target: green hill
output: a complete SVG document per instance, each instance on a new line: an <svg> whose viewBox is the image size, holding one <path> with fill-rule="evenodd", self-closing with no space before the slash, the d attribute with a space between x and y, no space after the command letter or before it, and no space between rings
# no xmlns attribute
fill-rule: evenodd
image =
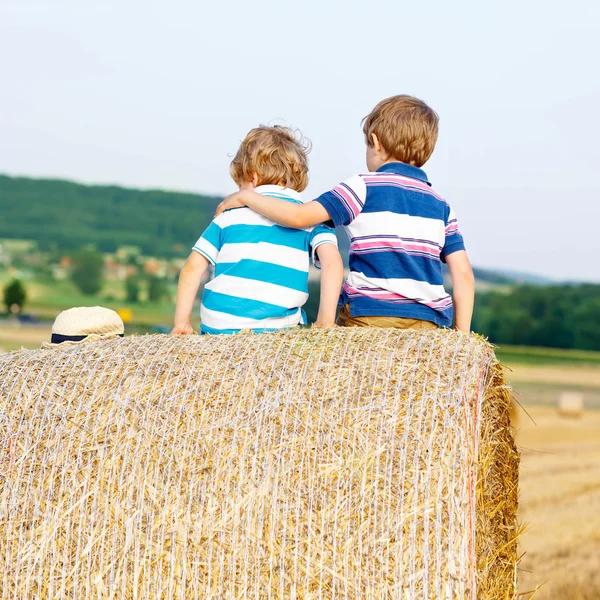
<svg viewBox="0 0 600 600"><path fill-rule="evenodd" d="M41 249L52 248L68 251L93 243L102 252L112 252L122 245L140 246L145 254L160 256L182 255L194 243L211 219L220 198L195 194L152 190L145 191L114 186L90 186L67 181L0 176L0 238L37 240Z"/></svg>

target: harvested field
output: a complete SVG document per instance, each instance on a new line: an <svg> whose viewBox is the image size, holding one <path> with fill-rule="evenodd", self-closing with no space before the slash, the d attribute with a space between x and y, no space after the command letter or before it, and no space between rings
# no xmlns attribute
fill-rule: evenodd
<svg viewBox="0 0 600 600"><path fill-rule="evenodd" d="M586 388L600 388L600 368L596 366L562 365L557 366L547 365L514 365L511 369L506 369L505 376L512 384L527 383L540 383L545 385L564 386L570 386Z"/></svg>
<svg viewBox="0 0 600 600"><path fill-rule="evenodd" d="M0 347L5 351L19 350L22 347L29 349L39 348L42 342L50 340L51 332L51 325L37 326L20 326L16 324L0 322Z"/></svg>
<svg viewBox="0 0 600 600"><path fill-rule="evenodd" d="M338 329L282 332L276 334L203 337L145 336L0 356L0 598L293 598L510 600L515 596L517 456L508 424L509 399L501 371L488 344L456 332L402 332L390 330Z"/></svg>
<svg viewBox="0 0 600 600"><path fill-rule="evenodd" d="M599 600L600 594L600 410L587 410L581 419L562 419L553 407L526 407L535 423L526 416L521 415L517 441L522 451L520 486L520 519L527 528L520 540L519 552L526 552L520 565L519 586L522 592L534 589L539 584L545 584L535 596L535 600Z"/></svg>

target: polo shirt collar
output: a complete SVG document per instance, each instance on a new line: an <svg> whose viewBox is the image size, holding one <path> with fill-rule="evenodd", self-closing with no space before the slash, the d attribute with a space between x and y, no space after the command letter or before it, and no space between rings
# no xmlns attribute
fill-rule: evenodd
<svg viewBox="0 0 600 600"><path fill-rule="evenodd" d="M277 185L269 184L265 185L262 185L255 188L254 191L263 195L274 194L286 196L296 201L302 201L301 195L297 191Z"/></svg>
<svg viewBox="0 0 600 600"><path fill-rule="evenodd" d="M393 162L382 165L376 172L384 172L391 173L408 177L419 180L431 185L425 172L420 168L401 162Z"/></svg>

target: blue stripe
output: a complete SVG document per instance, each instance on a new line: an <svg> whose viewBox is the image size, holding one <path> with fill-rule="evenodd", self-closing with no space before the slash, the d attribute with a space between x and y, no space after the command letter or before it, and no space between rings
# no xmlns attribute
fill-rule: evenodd
<svg viewBox="0 0 600 600"><path fill-rule="evenodd" d="M369 184L367 188L367 200L363 209L362 213L390 212L412 216L440 220L446 225L447 203L419 190L411 191L405 190L391 186L376 187Z"/></svg>
<svg viewBox="0 0 600 600"><path fill-rule="evenodd" d="M350 303L351 316L387 316L403 318L416 319L432 322L442 327L452 327L453 323L453 307L443 310L436 310L421 304L416 303L408 304L397 304L365 297L349 299L343 293L340 299L340 304Z"/></svg>
<svg viewBox="0 0 600 600"><path fill-rule="evenodd" d="M446 257L451 254L458 251L465 250L464 240L461 234L458 231L446 236L444 248L442 250L441 255L441 259L446 263Z"/></svg>
<svg viewBox="0 0 600 600"><path fill-rule="evenodd" d="M308 241L309 237L305 230L288 228L277 225L268 226L256 225L235 224L224 227L222 231L222 235L223 243L267 243L279 245L303 251L308 251Z"/></svg>
<svg viewBox="0 0 600 600"><path fill-rule="evenodd" d="M415 166L400 162L393 162L391 163L387 163L378 168L376 172L387 172L404 176L422 181L430 185L425 171Z"/></svg>
<svg viewBox="0 0 600 600"><path fill-rule="evenodd" d="M343 225L349 225L352 220L352 216L345 204L332 191L328 191L318 197L315 201L321 204L328 213L331 220L335 227Z"/></svg>
<svg viewBox="0 0 600 600"><path fill-rule="evenodd" d="M426 257L410 255L405 253L387 251L389 252L371 252L367 254L349 254L349 266L351 271L357 271L363 273L367 278L395 279L407 278L429 283L433 285L444 285L441 262Z"/></svg>
<svg viewBox="0 0 600 600"><path fill-rule="evenodd" d="M205 288L202 300L202 304L208 309L240 317L245 317L250 319L259 320L270 318L276 318L287 317L297 313L298 307L288 309L284 307L264 302L231 296L210 290Z"/></svg>
<svg viewBox="0 0 600 600"><path fill-rule="evenodd" d="M222 274L279 285L304 293L308 292L308 271L302 271L279 265L250 259L244 259L236 263L220 263L216 265L215 274L215 278Z"/></svg>
<svg viewBox="0 0 600 600"><path fill-rule="evenodd" d="M292 198L283 194L278 194L274 192L270 192L266 193L262 193L262 195L271 197L284 200L295 204L303 204L302 201Z"/></svg>
<svg viewBox="0 0 600 600"><path fill-rule="evenodd" d="M216 335L223 334L227 334L231 335L239 333L242 329L217 329L201 324L201 333L205 334ZM258 328L256 329L251 329L256 333L263 333L279 331L281 329L271 328L264 328L260 329ZM289 328L297 327L298 326L293 326Z"/></svg>
<svg viewBox="0 0 600 600"><path fill-rule="evenodd" d="M217 250L221 250L221 235L223 230L213 221L204 232L201 237L207 241L214 246Z"/></svg>

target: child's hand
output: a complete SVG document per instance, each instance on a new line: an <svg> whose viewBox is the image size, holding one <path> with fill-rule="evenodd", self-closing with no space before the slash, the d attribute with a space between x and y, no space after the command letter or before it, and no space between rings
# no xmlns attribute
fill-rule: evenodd
<svg viewBox="0 0 600 600"><path fill-rule="evenodd" d="M324 321L316 320L312 325L313 328L329 328L336 327L336 325L334 321Z"/></svg>
<svg viewBox="0 0 600 600"><path fill-rule="evenodd" d="M245 205L242 200L242 195L239 191L231 194L220 203L217 208L215 213L215 217L227 210L244 207Z"/></svg>
<svg viewBox="0 0 600 600"><path fill-rule="evenodd" d="M195 333L191 324L192 323L187 323L179 325L175 325L171 333L173 335L190 335Z"/></svg>

